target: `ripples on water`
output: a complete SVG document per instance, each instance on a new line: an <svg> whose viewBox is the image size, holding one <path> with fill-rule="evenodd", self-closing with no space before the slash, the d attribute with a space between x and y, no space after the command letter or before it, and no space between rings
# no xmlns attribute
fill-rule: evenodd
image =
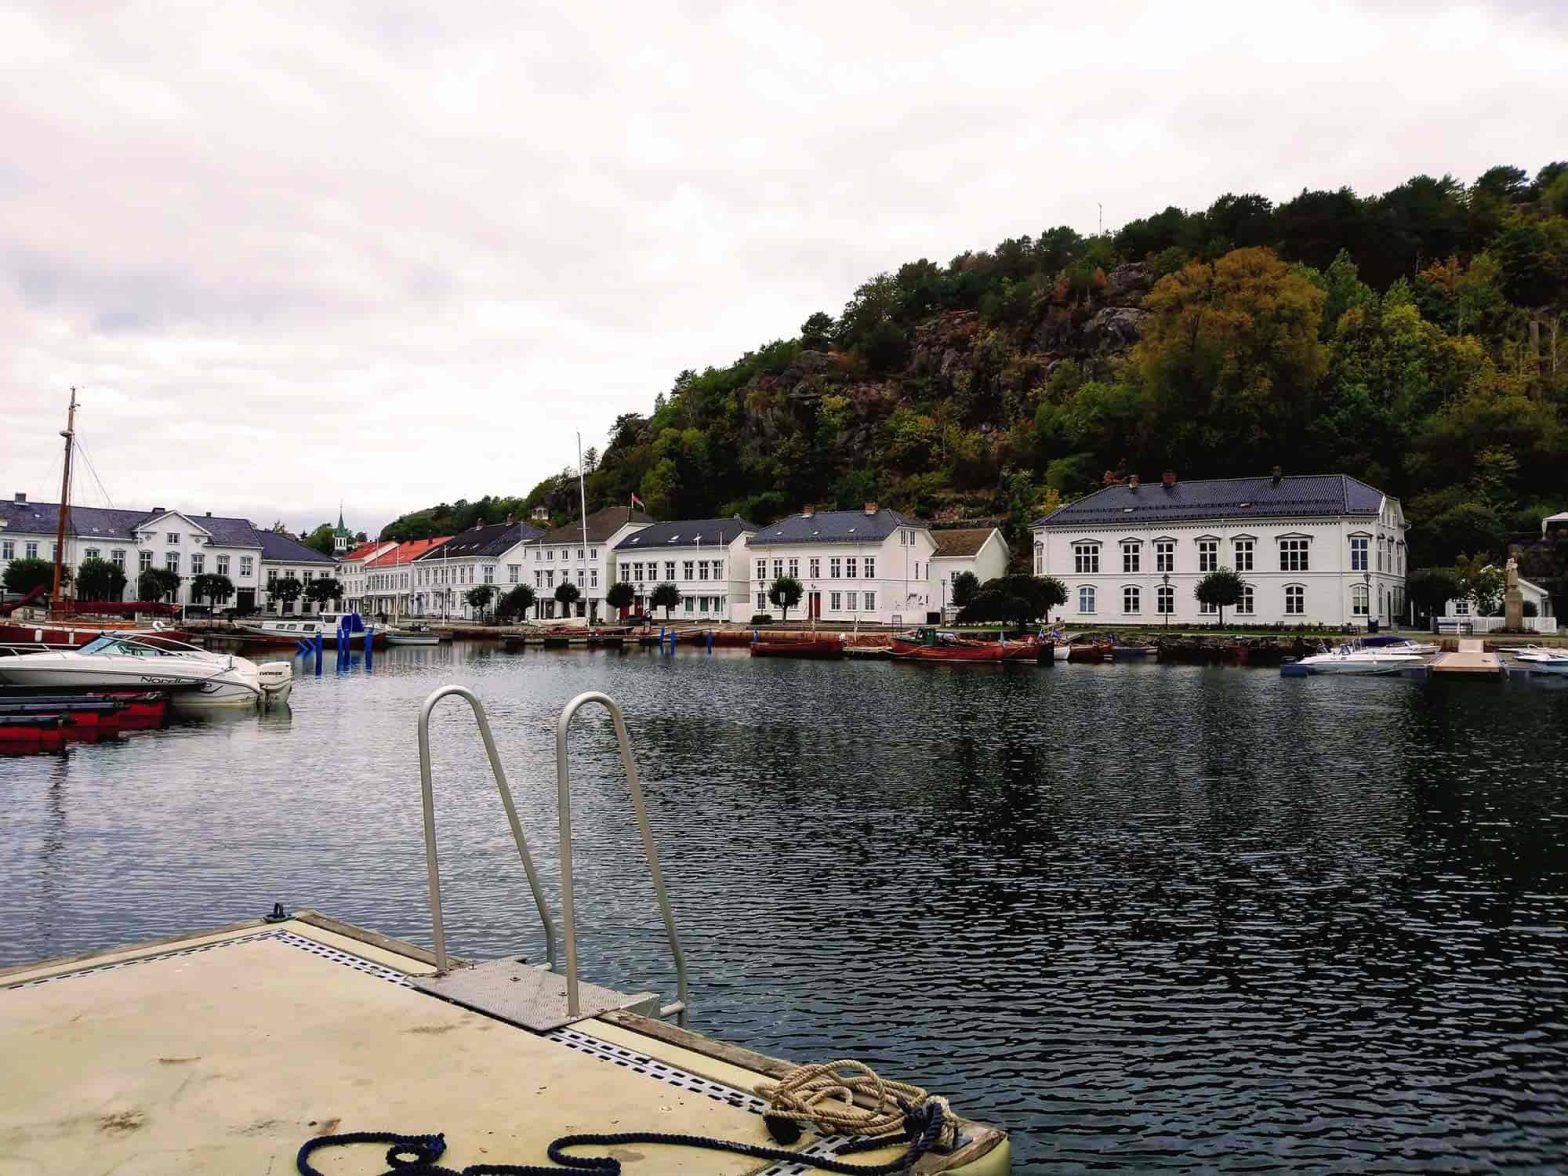
<svg viewBox="0 0 1568 1176"><path fill-rule="evenodd" d="M963 1111L1014 1129L1020 1170L1177 1167L1452 1170L1555 1166L1568 1149L1568 691L1515 686L1281 679L1271 672L1139 666L966 668L766 661L731 656L501 652L464 646L380 654L374 674L301 681L291 715L214 718L56 758L1 760L0 964L253 918L277 899L428 943L414 730L417 703L434 684L463 680L484 697L543 870L554 879L552 716L577 691L604 688L626 707L693 977L694 1026L796 1060L855 1055L952 1094ZM470 958L543 948L537 922L467 710L453 701L434 723L449 943ZM591 716L576 740L579 906L585 974L611 985L674 988L606 723Z"/></svg>

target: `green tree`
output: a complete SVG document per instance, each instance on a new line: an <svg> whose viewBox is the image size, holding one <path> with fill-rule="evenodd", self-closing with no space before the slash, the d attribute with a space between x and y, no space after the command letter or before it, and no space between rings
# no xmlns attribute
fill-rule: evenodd
<svg viewBox="0 0 1568 1176"><path fill-rule="evenodd" d="M572 606L582 597L579 589L572 583L563 581L554 591L554 598L562 607L562 617L570 617Z"/></svg>
<svg viewBox="0 0 1568 1176"><path fill-rule="evenodd" d="M52 588L54 572L52 562L42 559L25 557L11 560L4 571L3 584L8 592L24 595L39 587L47 589Z"/></svg>
<svg viewBox="0 0 1568 1176"><path fill-rule="evenodd" d="M963 571L953 578L951 586L951 603L958 608L963 608L971 602L980 588L980 582L973 572Z"/></svg>
<svg viewBox="0 0 1568 1176"><path fill-rule="evenodd" d="M500 599L496 607L495 614L497 619L504 622L509 622L523 619L534 605L536 597L535 591L530 585L520 584L505 593Z"/></svg>
<svg viewBox="0 0 1568 1176"><path fill-rule="evenodd" d="M1050 609L1064 604L1067 598L1065 585L1054 577L1036 577L1028 575L1008 575L986 581L959 615L959 623L981 623L1002 621L1023 624L1048 617Z"/></svg>
<svg viewBox="0 0 1568 1176"><path fill-rule="evenodd" d="M834 326L833 318L822 312L815 312L807 318L801 328L801 344L804 349L816 351L826 351L830 348Z"/></svg>
<svg viewBox="0 0 1568 1176"><path fill-rule="evenodd" d="M310 580L304 587L304 594L307 601L316 604L319 611L324 610L328 602L341 601L343 594L343 586L334 576L320 576Z"/></svg>
<svg viewBox="0 0 1568 1176"><path fill-rule="evenodd" d="M172 601L178 592L181 581L179 574L165 568L152 567L142 572L138 577L137 586L138 599L145 601L160 601L166 598Z"/></svg>
<svg viewBox="0 0 1568 1176"><path fill-rule="evenodd" d="M1490 617L1501 615L1504 592L1506 588L1506 575L1503 569L1490 562L1484 554L1470 556L1462 555L1457 560L1455 571L1460 590L1459 595L1471 602L1476 615Z"/></svg>
<svg viewBox="0 0 1568 1176"><path fill-rule="evenodd" d="M1224 608L1236 605L1243 597L1244 585L1239 575L1231 569L1221 567L1203 577L1195 587L1195 598L1203 605L1219 608L1219 625L1224 625Z"/></svg>
<svg viewBox="0 0 1568 1176"><path fill-rule="evenodd" d="M604 598L607 606L618 610L630 607L634 602L636 594L632 585L624 581L618 581L610 586L607 590Z"/></svg>
<svg viewBox="0 0 1568 1176"><path fill-rule="evenodd" d="M77 571L75 582L78 598L89 601L120 601L127 583L127 578L123 570L112 562L96 558L88 558L83 561Z"/></svg>
<svg viewBox="0 0 1568 1176"><path fill-rule="evenodd" d="M330 557L334 553L334 546L335 532L331 523L323 523L300 539L300 543Z"/></svg>
<svg viewBox="0 0 1568 1176"><path fill-rule="evenodd" d="M477 617L482 617L496 596L498 590L491 584L479 584L469 589L464 596L465 601L474 611Z"/></svg>
<svg viewBox="0 0 1568 1176"><path fill-rule="evenodd" d="M1413 570L1406 579L1406 596L1421 616L1429 618L1439 614L1450 600L1459 598L1464 595L1456 569L1428 567Z"/></svg>
<svg viewBox="0 0 1568 1176"><path fill-rule="evenodd" d="M666 611L666 621L670 619L673 608L679 604L682 598L680 591L675 584L666 582L656 585L649 596L650 604L654 607L663 607Z"/></svg>
<svg viewBox="0 0 1568 1176"><path fill-rule="evenodd" d="M214 604L225 604L234 594L234 589L229 576L213 573L203 573L193 577L191 583L191 598L197 601L208 601Z"/></svg>
<svg viewBox="0 0 1568 1176"><path fill-rule="evenodd" d="M803 595L803 587L798 579L785 575L775 579L768 591L768 600L781 609L781 620L787 622L788 610L798 604Z"/></svg>
<svg viewBox="0 0 1568 1176"><path fill-rule="evenodd" d="M304 590L304 583L295 576L284 576L268 583L268 595L286 605L292 606L300 597Z"/></svg>

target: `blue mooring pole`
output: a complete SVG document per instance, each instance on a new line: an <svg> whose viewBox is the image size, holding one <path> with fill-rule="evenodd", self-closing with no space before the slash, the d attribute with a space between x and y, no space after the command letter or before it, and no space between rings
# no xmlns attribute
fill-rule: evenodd
<svg viewBox="0 0 1568 1176"><path fill-rule="evenodd" d="M676 649L676 645L677 635L672 626L669 635L668 652L670 656L674 656Z"/></svg>
<svg viewBox="0 0 1568 1176"><path fill-rule="evenodd" d="M314 659L314 674L319 677L322 673L323 653L323 637L319 629L315 634L313 639Z"/></svg>
<svg viewBox="0 0 1568 1176"><path fill-rule="evenodd" d="M373 670L373 638L375 630L373 625L366 628L364 637L365 669L368 673Z"/></svg>
<svg viewBox="0 0 1568 1176"><path fill-rule="evenodd" d="M706 644L706 651L710 657L713 650L714 638L714 631L710 628L707 633Z"/></svg>
<svg viewBox="0 0 1568 1176"><path fill-rule="evenodd" d="M347 657L348 637L346 629L340 625L336 631L337 648L336 669L341 671L347 667Z"/></svg>

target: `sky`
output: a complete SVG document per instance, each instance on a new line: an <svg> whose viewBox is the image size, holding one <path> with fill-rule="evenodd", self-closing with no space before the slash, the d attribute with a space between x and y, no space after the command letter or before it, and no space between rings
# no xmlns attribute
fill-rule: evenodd
<svg viewBox="0 0 1568 1176"><path fill-rule="evenodd" d="M338 515L371 532L402 511L487 493L518 494L576 461L576 442L602 447L618 414L647 411L682 369L726 364L823 310L836 315L863 280L921 256L937 261L1064 223L1085 234L1175 205L1201 209L1227 190L1287 199L1307 187L1383 191L1420 172L1470 180L1495 163L1535 170L1568 152L1568 3L1449 4L1394 0L1304 5L969 2L564 4L470 3L0 3L0 480L0 492L57 500L66 399L78 387L83 454L74 500L93 505L180 507L304 527Z"/></svg>

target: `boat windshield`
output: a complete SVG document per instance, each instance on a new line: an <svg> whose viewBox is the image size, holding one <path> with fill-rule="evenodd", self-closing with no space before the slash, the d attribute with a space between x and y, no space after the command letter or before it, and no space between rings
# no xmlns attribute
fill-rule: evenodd
<svg viewBox="0 0 1568 1176"><path fill-rule="evenodd" d="M163 652L152 647L104 635L81 647L79 652L85 654L104 654L130 656L153 657L159 656Z"/></svg>

